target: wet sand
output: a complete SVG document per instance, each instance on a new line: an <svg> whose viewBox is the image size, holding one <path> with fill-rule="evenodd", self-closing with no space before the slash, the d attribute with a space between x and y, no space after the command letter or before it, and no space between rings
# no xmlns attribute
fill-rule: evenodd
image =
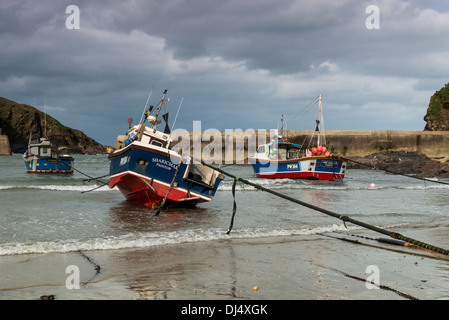
<svg viewBox="0 0 449 320"><path fill-rule="evenodd" d="M416 249L384 244L347 235L327 234L360 241L357 244L316 234L298 236L251 239L232 239L232 235L226 240L158 246L141 249L108 250L64 253L35 254L0 257L1 276L0 300L38 300L43 296L50 296L56 300L179 300L185 302L203 300L231 301L235 300L405 300L414 298L428 300L449 299L449 259L445 256ZM446 239L447 226L427 229L400 230L402 234L424 241ZM381 289L368 289L366 280L372 273L367 266L378 266ZM68 289L65 282L74 273L66 270L71 265L79 268L80 289ZM378 236L360 230L358 234L371 237ZM94 269L96 265L100 266L99 270Z"/></svg>

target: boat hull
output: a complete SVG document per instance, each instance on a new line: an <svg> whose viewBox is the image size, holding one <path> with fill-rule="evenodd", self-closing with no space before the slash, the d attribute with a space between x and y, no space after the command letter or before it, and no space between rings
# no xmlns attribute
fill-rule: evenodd
<svg viewBox="0 0 449 320"><path fill-rule="evenodd" d="M180 161L182 157L169 154L167 150L137 143L134 143L119 151L109 155L110 165L110 175L109 188L117 187L127 200L138 202L146 206L155 208L160 206L163 199L166 198L165 206L182 206L186 207L198 205L198 203L211 201L223 177L222 175L201 165Z"/></svg>
<svg viewBox="0 0 449 320"><path fill-rule="evenodd" d="M24 157L25 165L28 173L40 173L63 174L73 174L74 157L69 156L47 157L32 156Z"/></svg>
<svg viewBox="0 0 449 320"><path fill-rule="evenodd" d="M347 165L347 160L339 157L304 157L302 158L282 161L270 160L263 160L255 158L250 158L249 161L256 175L261 178L275 179L282 178L298 179L319 180L325 180L329 181L340 180L344 178Z"/></svg>

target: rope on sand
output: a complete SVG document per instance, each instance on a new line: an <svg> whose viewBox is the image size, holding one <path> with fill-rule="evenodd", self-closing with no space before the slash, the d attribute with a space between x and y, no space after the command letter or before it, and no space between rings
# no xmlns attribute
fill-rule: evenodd
<svg viewBox="0 0 449 320"><path fill-rule="evenodd" d="M85 286L86 285L94 279L101 271L101 266L98 264L93 260L86 255L80 250L78 250L78 253L86 259L93 265L96 272L91 278L81 285Z"/></svg>
<svg viewBox="0 0 449 320"><path fill-rule="evenodd" d="M400 296L410 300L419 300L419 299L409 294L384 285L378 284L380 285L375 285L380 289L391 291L399 295ZM350 278L361 281L366 282L366 279L365 279L355 276L349 274L340 270L319 265L320 267L334 271L340 273L349 278Z"/></svg>

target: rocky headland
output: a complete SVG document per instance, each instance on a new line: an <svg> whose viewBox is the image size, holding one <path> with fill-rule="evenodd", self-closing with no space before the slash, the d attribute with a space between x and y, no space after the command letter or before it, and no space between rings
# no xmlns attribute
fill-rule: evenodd
<svg viewBox="0 0 449 320"><path fill-rule="evenodd" d="M389 173L394 173L410 175L421 178L430 178L449 179L449 161L441 162L430 158L423 154L418 154L417 152L397 151L385 151L376 153L363 157L348 157L348 169L374 169L383 170Z"/></svg>
<svg viewBox="0 0 449 320"><path fill-rule="evenodd" d="M0 97L0 127L2 131L9 139L10 148L12 153L23 153L27 148L30 135L33 140L43 137L45 132L47 138L49 138L54 148L63 147L67 147L67 152L73 154L102 154L106 153L106 147L89 137L79 130L73 129L63 125L59 121L29 105L19 103Z"/></svg>
<svg viewBox="0 0 449 320"><path fill-rule="evenodd" d="M426 124L424 130L429 131L449 131L449 83L442 88L434 93L430 99L430 100L426 115L424 117Z"/></svg>

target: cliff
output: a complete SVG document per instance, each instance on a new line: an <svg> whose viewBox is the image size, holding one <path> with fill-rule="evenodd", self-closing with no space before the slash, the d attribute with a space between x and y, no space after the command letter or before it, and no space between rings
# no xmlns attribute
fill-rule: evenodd
<svg viewBox="0 0 449 320"><path fill-rule="evenodd" d="M449 131L449 83L448 83L431 97L430 100L426 115L424 117L426 124L424 130L427 131Z"/></svg>
<svg viewBox="0 0 449 320"><path fill-rule="evenodd" d="M22 153L27 149L30 133L32 134L32 139L37 139L43 136L45 132L54 147L67 147L68 152L74 154L99 154L106 153L106 148L102 145L78 130L62 125L59 121L29 105L22 104L0 97L0 127L4 134L8 136L11 150L14 153Z"/></svg>

